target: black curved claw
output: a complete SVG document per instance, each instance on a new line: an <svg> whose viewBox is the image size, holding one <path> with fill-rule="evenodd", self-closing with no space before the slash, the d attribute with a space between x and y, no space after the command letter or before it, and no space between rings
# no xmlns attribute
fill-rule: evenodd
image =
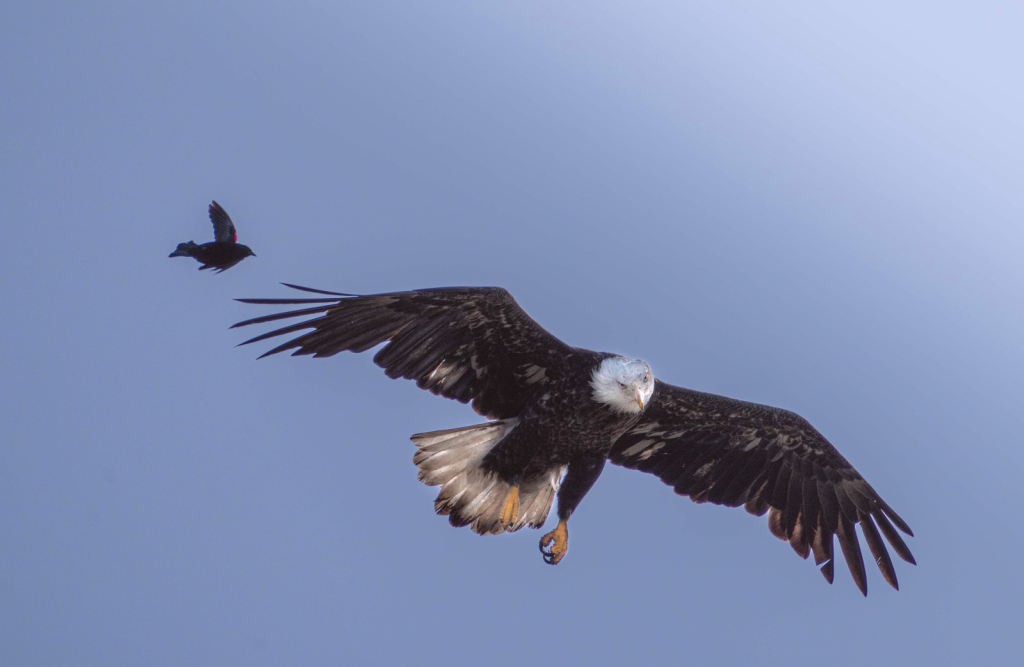
<svg viewBox="0 0 1024 667"><path fill-rule="evenodd" d="M553 531L545 535L541 538L539 547L545 562L551 565L557 565L564 557L567 552L568 533L564 522L560 522L558 527Z"/></svg>
<svg viewBox="0 0 1024 667"><path fill-rule="evenodd" d="M542 554L544 562L550 565L554 565L558 563L554 559L555 555L553 551L547 546L542 543L538 546ZM551 542L554 543L554 540Z"/></svg>

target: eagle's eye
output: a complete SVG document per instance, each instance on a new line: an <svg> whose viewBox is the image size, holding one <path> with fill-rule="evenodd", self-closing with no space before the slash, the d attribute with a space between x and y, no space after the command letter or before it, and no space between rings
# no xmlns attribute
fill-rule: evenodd
<svg viewBox="0 0 1024 667"><path fill-rule="evenodd" d="M619 384L620 388L624 389L626 388L626 384L620 381L618 384Z"/></svg>
<svg viewBox="0 0 1024 667"><path fill-rule="evenodd" d="M648 371L645 375L644 380L643 380L645 383L649 381L650 377L650 373Z"/></svg>

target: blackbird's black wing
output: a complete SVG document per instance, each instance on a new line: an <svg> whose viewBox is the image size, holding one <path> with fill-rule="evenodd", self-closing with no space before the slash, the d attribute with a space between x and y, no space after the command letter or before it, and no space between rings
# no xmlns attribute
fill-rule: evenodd
<svg viewBox="0 0 1024 667"><path fill-rule="evenodd" d="M209 207L209 213L214 229L216 242L237 242L237 234L233 223L231 219L224 209L214 200Z"/></svg>
<svg viewBox="0 0 1024 667"><path fill-rule="evenodd" d="M465 403L471 401L476 412L489 418L500 419L516 416L537 392L554 380L567 375L583 358L597 360L596 353L571 347L542 328L518 304L507 290L494 287L454 287L364 296L348 295L288 285L293 288L335 297L314 299L238 299L246 303L308 305L300 310L261 317L238 323L235 327L305 316L317 316L256 337L243 344L312 329L261 356L294 349L293 355L331 356L343 351L362 352L387 341L373 359L391 377L413 379L421 389Z"/></svg>
<svg viewBox="0 0 1024 667"><path fill-rule="evenodd" d="M889 507L847 460L807 421L793 412L681 388L658 381L650 404L641 420L616 442L608 458L616 464L654 474L680 494L689 496L696 502L710 502L733 507L742 505L758 517L768 511L770 532L791 544L797 554L806 559L810 551L830 584L834 576L833 534L837 537L853 577L861 591L867 595L865 567L854 525L859 524L874 558L887 582L899 589L893 565L878 527L901 559L916 565L912 554L892 524L912 536L909 526Z"/></svg>

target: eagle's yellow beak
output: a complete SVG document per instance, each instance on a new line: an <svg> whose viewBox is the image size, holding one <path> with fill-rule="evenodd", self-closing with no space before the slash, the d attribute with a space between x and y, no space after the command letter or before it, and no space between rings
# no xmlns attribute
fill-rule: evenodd
<svg viewBox="0 0 1024 667"><path fill-rule="evenodd" d="M641 410L645 409L644 408L644 403L642 393L640 386L635 388L637 402Z"/></svg>

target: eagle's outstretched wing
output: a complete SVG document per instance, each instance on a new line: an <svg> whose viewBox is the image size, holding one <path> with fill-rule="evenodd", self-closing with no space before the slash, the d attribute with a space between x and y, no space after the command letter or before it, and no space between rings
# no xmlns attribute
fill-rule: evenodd
<svg viewBox="0 0 1024 667"><path fill-rule="evenodd" d="M321 315L250 339L245 344L308 329L312 330L267 352L262 357L292 349L294 355L331 356L343 351L361 352L388 341L373 359L392 378L404 377L435 394L472 404L477 413L496 420L517 416L531 397L544 385L570 372L573 358L596 354L569 346L545 330L522 309L507 290L500 288L457 287L357 296L287 285L295 289L328 295L335 298L303 299L238 299L244 303L304 305L317 304L304 309L261 317L238 323L235 327L317 314Z"/></svg>
<svg viewBox="0 0 1024 667"><path fill-rule="evenodd" d="M231 218L223 208L214 200L209 207L209 215L214 227L215 237L215 242L237 242L237 234Z"/></svg>
<svg viewBox="0 0 1024 667"><path fill-rule="evenodd" d="M875 522L900 557L916 565L913 556L891 523L910 536L912 532L905 522L889 507L846 459L801 416L784 410L677 387L658 381L654 395L642 419L616 442L608 458L618 465L654 474L680 494L690 496L695 502L711 502L728 506L743 506L758 517L769 511L770 532L791 544L796 553L806 559L810 551L830 584L834 575L833 534L837 537L854 579L863 594L867 593L865 567L854 525L859 523L872 554L887 582L899 589L893 565Z"/></svg>

